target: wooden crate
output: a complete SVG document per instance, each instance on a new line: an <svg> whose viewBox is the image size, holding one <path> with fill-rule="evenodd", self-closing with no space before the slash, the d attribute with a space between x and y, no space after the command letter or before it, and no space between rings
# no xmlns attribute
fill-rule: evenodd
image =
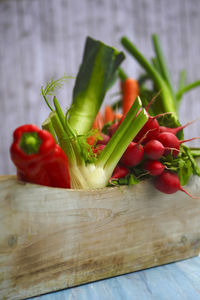
<svg viewBox="0 0 200 300"><path fill-rule="evenodd" d="M2 176L0 182L0 299L21 299L101 279L179 260L198 255L200 251L200 200L192 200L180 191L173 195L165 195L155 190L149 180L134 186L126 187L126 186L89 191L78 191L52 188L19 182L15 176ZM194 176L187 187L192 193L200 195L200 179Z"/></svg>

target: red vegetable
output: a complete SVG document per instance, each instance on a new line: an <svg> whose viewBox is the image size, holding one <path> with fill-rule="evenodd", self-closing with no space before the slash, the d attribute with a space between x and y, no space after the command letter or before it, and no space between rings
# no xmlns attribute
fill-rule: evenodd
<svg viewBox="0 0 200 300"><path fill-rule="evenodd" d="M101 144L106 145L110 139L111 138L107 135L102 133L100 135L102 139L98 139L97 144Z"/></svg>
<svg viewBox="0 0 200 300"><path fill-rule="evenodd" d="M138 143L132 142L131 142L121 158L120 161L122 164L128 167L133 167L137 165L142 161L144 153L144 150L142 145Z"/></svg>
<svg viewBox="0 0 200 300"><path fill-rule="evenodd" d="M128 176L129 170L127 167L119 165L117 165L114 170L112 175L111 180L113 179L117 179L125 177L127 174Z"/></svg>
<svg viewBox="0 0 200 300"><path fill-rule="evenodd" d="M112 136L118 128L124 119L125 117L126 116L122 116L121 118L114 123L110 125L110 128L109 126L108 132L109 136Z"/></svg>
<svg viewBox="0 0 200 300"><path fill-rule="evenodd" d="M156 139L157 135L160 133L160 129L159 122L158 124L157 118L162 117L162 116L170 114L171 113L167 112L165 113L159 114L153 117L148 114L149 118L148 120L143 127L139 132L134 139L135 142L142 140L142 144L144 144L148 142L149 140ZM146 110L147 114L148 112L148 107Z"/></svg>
<svg viewBox="0 0 200 300"><path fill-rule="evenodd" d="M105 144L97 144L93 149L93 153L97 154L98 156L105 147Z"/></svg>
<svg viewBox="0 0 200 300"><path fill-rule="evenodd" d="M160 133L165 132L169 132L174 134L175 135L181 130L195 122L194 120L192 121L191 121L187 123L184 125L177 127L173 128L162 126L159 127L159 129Z"/></svg>
<svg viewBox="0 0 200 300"><path fill-rule="evenodd" d="M162 174L165 168L165 167L160 161L156 160L146 160L144 164L144 169L148 171L150 175L155 176Z"/></svg>
<svg viewBox="0 0 200 300"><path fill-rule="evenodd" d="M181 187L179 179L177 175L177 174L168 171L164 171L163 173L155 178L154 185L158 190L164 193L168 194L172 194L180 190L187 194L189 197L194 198L199 198L194 196L193 196L186 191L186 190Z"/></svg>
<svg viewBox="0 0 200 300"><path fill-rule="evenodd" d="M153 139L149 141L144 145L144 151L146 156L151 159L155 160L158 159L164 154L165 148L161 142L157 140Z"/></svg>
<svg viewBox="0 0 200 300"><path fill-rule="evenodd" d="M68 168L68 163L67 158L64 152L60 147L55 141L53 137L49 132L45 130L41 130L35 125L28 124L19 127L14 131L13 136L13 142L10 149L11 158L17 169L17 174L18 178L24 181L47 186L65 188L70 188L70 178Z"/></svg>
<svg viewBox="0 0 200 300"><path fill-rule="evenodd" d="M158 122L155 117L153 117L149 116L149 118L145 125L143 127L135 137L134 140L134 142L138 142L138 141L142 140L142 144L144 144L150 140L155 139L159 133L159 126Z"/></svg>
<svg viewBox="0 0 200 300"><path fill-rule="evenodd" d="M186 142L194 140L200 138L198 137L197 137L185 140L179 140L173 133L167 132L162 132L157 136L157 140L161 142L165 148L164 155L168 156L167 155L172 151L172 155L175 157L179 154L180 144Z"/></svg>

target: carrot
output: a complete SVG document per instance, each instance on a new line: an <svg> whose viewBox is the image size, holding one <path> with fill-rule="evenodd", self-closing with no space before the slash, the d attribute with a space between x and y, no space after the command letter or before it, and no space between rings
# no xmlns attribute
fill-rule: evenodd
<svg viewBox="0 0 200 300"><path fill-rule="evenodd" d="M120 113L115 113L114 119L117 121L119 121L122 117L123 115Z"/></svg>
<svg viewBox="0 0 200 300"><path fill-rule="evenodd" d="M131 106L135 100L136 98L139 94L139 86L137 80L136 80L132 78L126 78L122 85L122 104L123 114L126 114L129 110Z"/></svg>
<svg viewBox="0 0 200 300"><path fill-rule="evenodd" d="M98 112L92 127L94 129L99 129L101 131L103 127L104 123L102 115L100 111Z"/></svg>
<svg viewBox="0 0 200 300"><path fill-rule="evenodd" d="M115 118L115 114L111 106L107 105L105 106L104 115L104 124L108 123L109 122L113 122Z"/></svg>

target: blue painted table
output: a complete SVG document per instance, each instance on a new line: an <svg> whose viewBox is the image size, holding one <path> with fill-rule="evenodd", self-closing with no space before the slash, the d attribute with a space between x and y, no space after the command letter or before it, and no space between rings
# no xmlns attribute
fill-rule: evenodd
<svg viewBox="0 0 200 300"><path fill-rule="evenodd" d="M200 300L200 257L196 257L190 259L153 268L107 279L60 291L37 297L31 298L31 300L152 300Z"/></svg>

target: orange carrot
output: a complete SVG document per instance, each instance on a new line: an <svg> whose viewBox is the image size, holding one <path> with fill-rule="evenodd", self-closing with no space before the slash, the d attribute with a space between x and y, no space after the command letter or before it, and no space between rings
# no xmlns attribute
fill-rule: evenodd
<svg viewBox="0 0 200 300"><path fill-rule="evenodd" d="M113 110L111 106L107 105L106 106L104 112L104 124L108 123L109 122L113 122L115 118L115 115Z"/></svg>
<svg viewBox="0 0 200 300"><path fill-rule="evenodd" d="M94 129L99 129L101 131L103 127L104 123L102 115L100 111L97 113L97 115L92 127Z"/></svg>
<svg viewBox="0 0 200 300"><path fill-rule="evenodd" d="M122 118L123 114L119 113L115 113L115 120L118 121Z"/></svg>
<svg viewBox="0 0 200 300"><path fill-rule="evenodd" d="M128 78L123 82L122 91L122 102L123 114L125 115L129 110L136 98L139 94L139 86L137 80L136 80L132 78Z"/></svg>

